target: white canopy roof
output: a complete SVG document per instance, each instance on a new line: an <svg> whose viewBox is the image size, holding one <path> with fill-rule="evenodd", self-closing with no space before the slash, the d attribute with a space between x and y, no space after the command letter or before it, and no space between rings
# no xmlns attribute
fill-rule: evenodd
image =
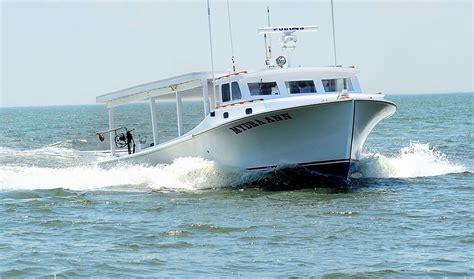
<svg viewBox="0 0 474 279"><path fill-rule="evenodd" d="M193 97L197 97L202 96L202 92L196 90L192 90L203 86L202 85L205 79L209 83L212 79L212 72L196 72L173 77L132 87L102 95L96 98L96 103L106 103L108 107L115 107L127 103L149 99L155 97L161 97L166 95L173 94L177 91L183 94L189 95Z"/></svg>

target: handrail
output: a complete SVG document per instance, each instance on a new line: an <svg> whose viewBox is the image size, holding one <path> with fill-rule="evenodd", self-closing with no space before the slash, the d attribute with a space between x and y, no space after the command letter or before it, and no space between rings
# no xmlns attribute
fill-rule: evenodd
<svg viewBox="0 0 474 279"><path fill-rule="evenodd" d="M233 103L231 103L219 106L216 108L224 108L230 106L238 105L246 103L251 103L257 101L264 101L264 99L255 99L251 100L246 100Z"/></svg>
<svg viewBox="0 0 474 279"><path fill-rule="evenodd" d="M245 74L248 72L244 70L245 71L241 71L232 73L218 77L215 79L217 80L228 77L240 75L238 74Z"/></svg>

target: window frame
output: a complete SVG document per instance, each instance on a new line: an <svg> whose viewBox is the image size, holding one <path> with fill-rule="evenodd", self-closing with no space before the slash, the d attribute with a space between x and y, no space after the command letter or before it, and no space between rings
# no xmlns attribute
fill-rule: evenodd
<svg viewBox="0 0 474 279"><path fill-rule="evenodd" d="M316 82L312 79L307 79L303 80L288 80L284 81L284 83L289 95L304 94L314 94L318 93ZM291 92L290 82L291 83L297 83L300 82L312 83L311 89L315 91L307 92ZM301 90L301 87L298 86L298 89Z"/></svg>
<svg viewBox="0 0 474 279"><path fill-rule="evenodd" d="M281 94L281 93L278 82L276 81L265 82L259 81L261 82L247 82L247 87L249 91L250 96L280 96ZM271 86L270 89L270 93L268 94L253 94L253 92L252 87L255 85L261 86L263 84L274 84L274 86ZM276 88L276 94L273 94L273 88ZM261 93L262 92L262 88L259 88L259 92Z"/></svg>
<svg viewBox="0 0 474 279"><path fill-rule="evenodd" d="M223 83L219 85L221 102L223 103L227 103L232 101L241 100L243 95L241 87L239 81L231 81L229 82ZM222 88L228 88L229 95L227 100L224 100L224 89ZM236 91L232 90L235 89L235 85L238 89L238 95L234 95Z"/></svg>
<svg viewBox="0 0 474 279"><path fill-rule="evenodd" d="M231 92L230 83L223 83L223 85L222 83L220 87L221 91L220 89L221 96L221 100L223 103L231 101ZM226 97L228 97L228 100L224 100L224 87L226 87L228 91L227 93L226 91Z"/></svg>
<svg viewBox="0 0 474 279"><path fill-rule="evenodd" d="M240 85L237 81L233 81L232 83L231 81L231 87L230 85L231 91L231 97L232 101L237 100L243 99L242 98L242 91L240 87ZM237 87L239 96L238 98L234 98L234 84Z"/></svg>
<svg viewBox="0 0 474 279"><path fill-rule="evenodd" d="M346 90L349 92L355 92L353 83L352 82L352 78L348 77L339 77L337 78L329 78L321 79L321 83L324 89L324 92L327 93L335 93L343 91L341 90ZM325 81L334 81L336 82L333 87L334 87L335 90L328 90L329 88L325 85ZM345 88L339 89L338 87L338 83L337 83L339 80L343 80L342 81L345 85L342 86Z"/></svg>

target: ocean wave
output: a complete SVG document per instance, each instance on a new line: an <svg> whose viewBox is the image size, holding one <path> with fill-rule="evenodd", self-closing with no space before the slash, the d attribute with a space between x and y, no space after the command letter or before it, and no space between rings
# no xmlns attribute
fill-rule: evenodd
<svg viewBox="0 0 474 279"><path fill-rule="evenodd" d="M448 174L465 172L469 171L466 167L449 161L446 155L424 143L416 142L410 142L409 146L401 148L398 155L392 157L377 153L368 153L363 155L360 161L359 171L364 178L404 178L423 177L444 175Z"/></svg>
<svg viewBox="0 0 474 279"><path fill-rule="evenodd" d="M89 142L85 139L73 139L69 140L64 140L53 143L48 145L48 147L60 147L71 148L79 146L82 146L88 143Z"/></svg>
<svg viewBox="0 0 474 279"><path fill-rule="evenodd" d="M0 147L0 165L7 166L27 166L50 167L57 168L89 164L97 161L99 159L92 153L85 153L70 148L57 146L46 146L38 149L20 150L16 150L4 147Z"/></svg>

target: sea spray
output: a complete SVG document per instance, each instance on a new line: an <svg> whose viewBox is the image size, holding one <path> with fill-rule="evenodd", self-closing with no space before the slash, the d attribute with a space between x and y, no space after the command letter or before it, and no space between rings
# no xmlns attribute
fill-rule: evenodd
<svg viewBox="0 0 474 279"><path fill-rule="evenodd" d="M387 156L377 153L368 153L363 155L360 161L359 171L363 177L386 178L407 178L416 177L435 176L453 173L457 173L467 171L465 167L451 162L447 159L446 155L426 144L414 141L410 142L409 146L400 149L400 153L396 156L392 157Z"/></svg>

